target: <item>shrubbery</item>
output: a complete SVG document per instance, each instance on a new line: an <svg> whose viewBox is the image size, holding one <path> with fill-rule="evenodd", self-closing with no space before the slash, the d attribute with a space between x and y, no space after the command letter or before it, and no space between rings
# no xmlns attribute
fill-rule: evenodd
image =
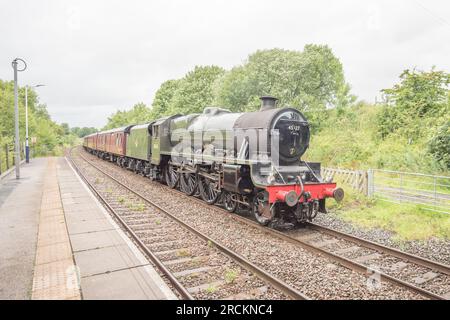
<svg viewBox="0 0 450 320"><path fill-rule="evenodd" d="M28 88L28 111L30 146L33 156L57 155L61 155L65 147L74 145L83 134L94 132L96 128L77 128L77 132L72 131L67 124L58 124L52 120L44 104L40 104L36 93L32 88ZM14 85L12 81L4 81L0 80L0 152L2 164L2 168L6 167L4 156L4 147L7 143L11 148L14 143ZM18 101L19 113L19 120L20 142L22 148L25 138L25 87L19 87L19 97ZM32 144L31 137L36 137L36 144Z"/></svg>
<svg viewBox="0 0 450 320"><path fill-rule="evenodd" d="M342 65L328 46L312 45L306 45L303 52L278 49L266 50L260 50L250 55L244 63L228 71L216 66L198 66L181 78L164 82L156 93L149 113L139 119L141 123L152 119L171 114L201 113L206 106L214 105L223 107L235 112L239 112L256 110L260 104L259 97L265 95L276 96L280 101L280 105L291 105L306 113L315 126L319 126L325 116L324 111L327 106L340 106L344 107L350 104L355 98L349 93L349 85L345 83ZM119 111L110 117L106 128L125 125L129 119L136 120L127 113L134 113L133 109L129 111Z"/></svg>
<svg viewBox="0 0 450 320"><path fill-rule="evenodd" d="M256 51L242 64L227 71L215 66L197 67L182 78L164 82L156 93L151 109L140 103L129 111L118 111L110 117L106 129L133 123L141 123L170 114L200 113L205 106L216 105L227 108L235 112L252 111L258 108L260 96L270 94L280 99L280 105L293 106L304 112L310 123L312 131L312 141L306 155L307 160L321 162L326 166L350 168L383 168L416 172L447 173L450 168L450 95L449 90L450 74L433 69L428 72L405 70L400 76L400 81L393 88L382 90L386 100L381 104L373 105L362 102L355 103L355 98L350 92L350 86L345 82L342 65L328 46L307 45L303 52L278 49Z"/></svg>

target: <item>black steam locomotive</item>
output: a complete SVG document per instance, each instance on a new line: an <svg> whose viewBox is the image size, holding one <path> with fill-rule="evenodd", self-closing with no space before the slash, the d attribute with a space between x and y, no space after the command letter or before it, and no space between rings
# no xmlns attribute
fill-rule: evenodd
<svg viewBox="0 0 450 320"><path fill-rule="evenodd" d="M320 175L320 163L309 163L300 159L309 146L310 134L308 121L298 110L291 108L276 108L277 98L263 96L260 110L255 112L235 113L217 107L207 107L202 114L176 115L159 119L143 125L133 125L87 136L84 140L84 147L88 151L152 179L162 181L172 188L177 188L191 196L198 195L209 204L222 203L228 211L233 212L239 208L249 208L257 221L263 225L284 223L294 224L312 220L320 212L325 212L325 198L332 197L339 201L343 198L343 190L336 187L335 183L323 181Z"/></svg>

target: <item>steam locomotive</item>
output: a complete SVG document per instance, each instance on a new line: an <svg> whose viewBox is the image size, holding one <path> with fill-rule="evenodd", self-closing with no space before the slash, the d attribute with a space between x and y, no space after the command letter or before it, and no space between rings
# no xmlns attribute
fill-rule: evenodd
<svg viewBox="0 0 450 320"><path fill-rule="evenodd" d="M240 209L248 209L261 225L296 224L313 220L319 212L326 213L325 199L331 197L340 202L344 195L343 190L330 181L323 181L320 172L320 163L314 163L301 160L309 145L310 137L309 123L301 112L291 107L277 108L277 99L269 96L261 97L261 109L255 112L233 113L225 109L214 107L206 107L202 114L176 115L161 118L145 124L128 126L96 133L85 137L83 143L85 150L105 160L110 161L144 176L166 183L169 187L178 189L190 196L198 195L208 204L221 203L230 213Z"/></svg>

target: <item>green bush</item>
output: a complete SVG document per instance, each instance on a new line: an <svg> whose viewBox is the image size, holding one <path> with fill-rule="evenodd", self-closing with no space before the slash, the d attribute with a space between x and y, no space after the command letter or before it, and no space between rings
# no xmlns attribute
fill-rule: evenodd
<svg viewBox="0 0 450 320"><path fill-rule="evenodd" d="M45 105L39 104L36 92L31 87L28 91L28 109L29 131L30 138L35 136L37 140L36 145L30 143L30 149L33 156L62 155L65 147L72 145L77 142L75 135L69 132L69 128L67 124L60 125L51 120ZM5 144L12 146L14 142L14 132L15 128L14 117L14 108L11 107L14 105L14 85L12 81L4 81L0 80L0 152L2 169L5 169L6 165L4 148ZM20 86L18 91L19 95L18 103L19 113L19 122L20 140L21 148L25 139L25 88ZM9 161L10 166L13 161ZM9 156L12 157L12 151Z"/></svg>
<svg viewBox="0 0 450 320"><path fill-rule="evenodd" d="M436 134L430 139L428 146L429 151L440 164L447 169L450 170L450 120L438 129Z"/></svg>

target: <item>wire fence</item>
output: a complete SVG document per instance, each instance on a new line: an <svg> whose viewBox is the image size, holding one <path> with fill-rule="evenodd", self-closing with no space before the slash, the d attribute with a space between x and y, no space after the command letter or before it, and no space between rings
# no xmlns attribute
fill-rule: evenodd
<svg viewBox="0 0 450 320"><path fill-rule="evenodd" d="M450 177L445 176L421 174L422 173L410 173L397 171L374 169L368 170L368 195L376 197L389 202L400 203L419 204L424 209L443 213L450 214Z"/></svg>
<svg viewBox="0 0 450 320"><path fill-rule="evenodd" d="M370 197L375 197L382 200L400 204L404 203L420 205L424 209L442 213L450 214L450 177L446 176L432 175L417 173L410 173L397 171L376 169L362 170L353 170L334 168L328 168L324 167L321 171L323 179L331 179L340 181L352 187L353 189Z"/></svg>

